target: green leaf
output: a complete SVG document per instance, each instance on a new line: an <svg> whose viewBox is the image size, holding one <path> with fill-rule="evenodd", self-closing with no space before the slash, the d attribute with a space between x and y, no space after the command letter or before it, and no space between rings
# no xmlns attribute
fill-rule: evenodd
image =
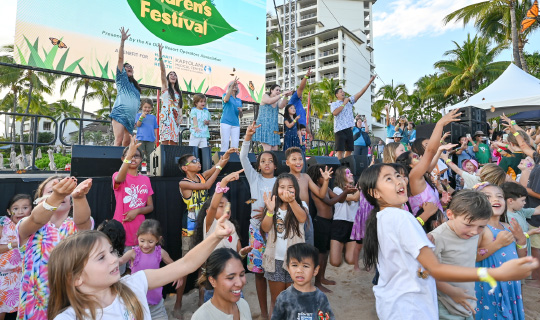
<svg viewBox="0 0 540 320"><path fill-rule="evenodd" d="M204 78L203 80L197 89L196 93L197 91L197 93L201 93L201 91L203 87L205 80Z"/></svg>
<svg viewBox="0 0 540 320"><path fill-rule="evenodd" d="M193 0L189 1L161 0L128 0L129 5L137 18L151 33L163 40L173 44L187 46L194 46L212 42L232 32L236 31L223 17L210 0ZM158 17L157 21L153 20L152 17Z"/></svg>
<svg viewBox="0 0 540 320"><path fill-rule="evenodd" d="M36 48L38 43L38 39L35 40L34 46L30 44L29 40L25 37L24 38L28 47L30 51L30 56L28 60L28 65L42 68L46 68L41 58L40 57L38 52Z"/></svg>
<svg viewBox="0 0 540 320"><path fill-rule="evenodd" d="M63 71L64 69L64 68L68 53L70 49L68 48L59 61L56 67L56 70L59 71Z"/></svg>
<svg viewBox="0 0 540 320"><path fill-rule="evenodd" d="M77 66L83 58L81 58L77 60L70 65L63 71L68 72L70 73L74 71Z"/></svg>
<svg viewBox="0 0 540 320"><path fill-rule="evenodd" d="M259 103L261 103L262 97L264 93L265 85L265 84L264 82L261 86L261 87L258 98L256 101Z"/></svg>
<svg viewBox="0 0 540 320"><path fill-rule="evenodd" d="M79 70L82 75L87 75L87 74L81 66L79 63L78 66Z"/></svg>
<svg viewBox="0 0 540 320"><path fill-rule="evenodd" d="M16 46L18 53L20 61L20 64L25 65L27 65L26 59L24 57L19 47L17 46Z"/></svg>

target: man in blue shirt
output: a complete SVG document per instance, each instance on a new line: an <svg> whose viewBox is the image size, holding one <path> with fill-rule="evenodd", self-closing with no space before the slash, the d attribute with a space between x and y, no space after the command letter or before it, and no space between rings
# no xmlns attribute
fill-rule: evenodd
<svg viewBox="0 0 540 320"><path fill-rule="evenodd" d="M311 73L311 68L309 68L307 72L296 91L293 93L289 101L289 104L293 104L295 107L297 116L301 116L298 120L298 124L305 125L307 134L309 135L311 134L309 126L307 126L306 110L304 108L302 102L302 95L307 83L307 79L308 79Z"/></svg>

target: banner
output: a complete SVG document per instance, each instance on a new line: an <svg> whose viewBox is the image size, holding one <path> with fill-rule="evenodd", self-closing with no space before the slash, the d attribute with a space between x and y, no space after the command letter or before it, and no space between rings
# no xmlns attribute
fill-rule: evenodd
<svg viewBox="0 0 540 320"><path fill-rule="evenodd" d="M62 0L18 0L15 45L16 63L47 69L108 79L115 79L120 41L120 27L129 29L130 38L124 44L124 60L134 66L134 76L141 84L161 87L161 76L158 57L158 43L164 45L163 58L167 73L174 70L179 78L180 89L187 91L221 96L235 76L239 78L239 98L247 102L260 102L265 85L266 0L102 0L84 1Z"/></svg>

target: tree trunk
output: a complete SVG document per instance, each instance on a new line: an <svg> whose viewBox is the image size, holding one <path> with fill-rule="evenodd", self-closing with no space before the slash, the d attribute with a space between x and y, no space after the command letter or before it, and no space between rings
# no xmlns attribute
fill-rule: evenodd
<svg viewBox="0 0 540 320"><path fill-rule="evenodd" d="M29 113L29 109L31 101L33 86L32 82L30 82L30 85L28 91L28 101L27 106L25 112L27 114ZM29 165L26 160L25 147L26 146L21 144L20 147L22 159L25 168ZM23 132L24 134L24 129L25 117L23 116L21 120L20 135L20 142L24 142L24 137ZM30 130L29 132L29 137L32 135Z"/></svg>
<svg viewBox="0 0 540 320"><path fill-rule="evenodd" d="M519 45L518 45L520 61L522 66L522 69L526 72L528 72L528 68L526 60L524 54L524 48L525 42L520 36L519 41Z"/></svg>
<svg viewBox="0 0 540 320"><path fill-rule="evenodd" d="M10 140L14 142L16 138L16 117L14 114L12 118L11 129L11 138ZM14 98L13 104L13 108L12 112L15 113L17 108L17 101L18 101L17 96L17 92L16 88L13 92L14 95L13 100ZM15 146L13 143L11 147L11 152L15 152Z"/></svg>
<svg viewBox="0 0 540 320"><path fill-rule="evenodd" d="M512 44L514 64L520 68L522 68L521 62L519 54L519 45L518 32L516 24L516 23L515 0L510 0L509 4L511 21L511 30Z"/></svg>
<svg viewBox="0 0 540 320"><path fill-rule="evenodd" d="M84 118L85 103L87 95L89 84L88 80L85 80L85 90L82 103L81 112L80 118ZM81 121L80 123L79 132L79 144L84 145L84 122Z"/></svg>

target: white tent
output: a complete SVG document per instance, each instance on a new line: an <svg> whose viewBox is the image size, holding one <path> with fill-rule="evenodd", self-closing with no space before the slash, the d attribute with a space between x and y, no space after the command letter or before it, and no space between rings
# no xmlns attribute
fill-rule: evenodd
<svg viewBox="0 0 540 320"><path fill-rule="evenodd" d="M507 69L490 85L478 93L457 104L447 108L447 110L469 106L478 107L487 111L486 115L488 119L499 116L503 113L514 113L523 111L536 110L540 107L540 80L511 63ZM495 108L493 112L491 111L493 107Z"/></svg>

